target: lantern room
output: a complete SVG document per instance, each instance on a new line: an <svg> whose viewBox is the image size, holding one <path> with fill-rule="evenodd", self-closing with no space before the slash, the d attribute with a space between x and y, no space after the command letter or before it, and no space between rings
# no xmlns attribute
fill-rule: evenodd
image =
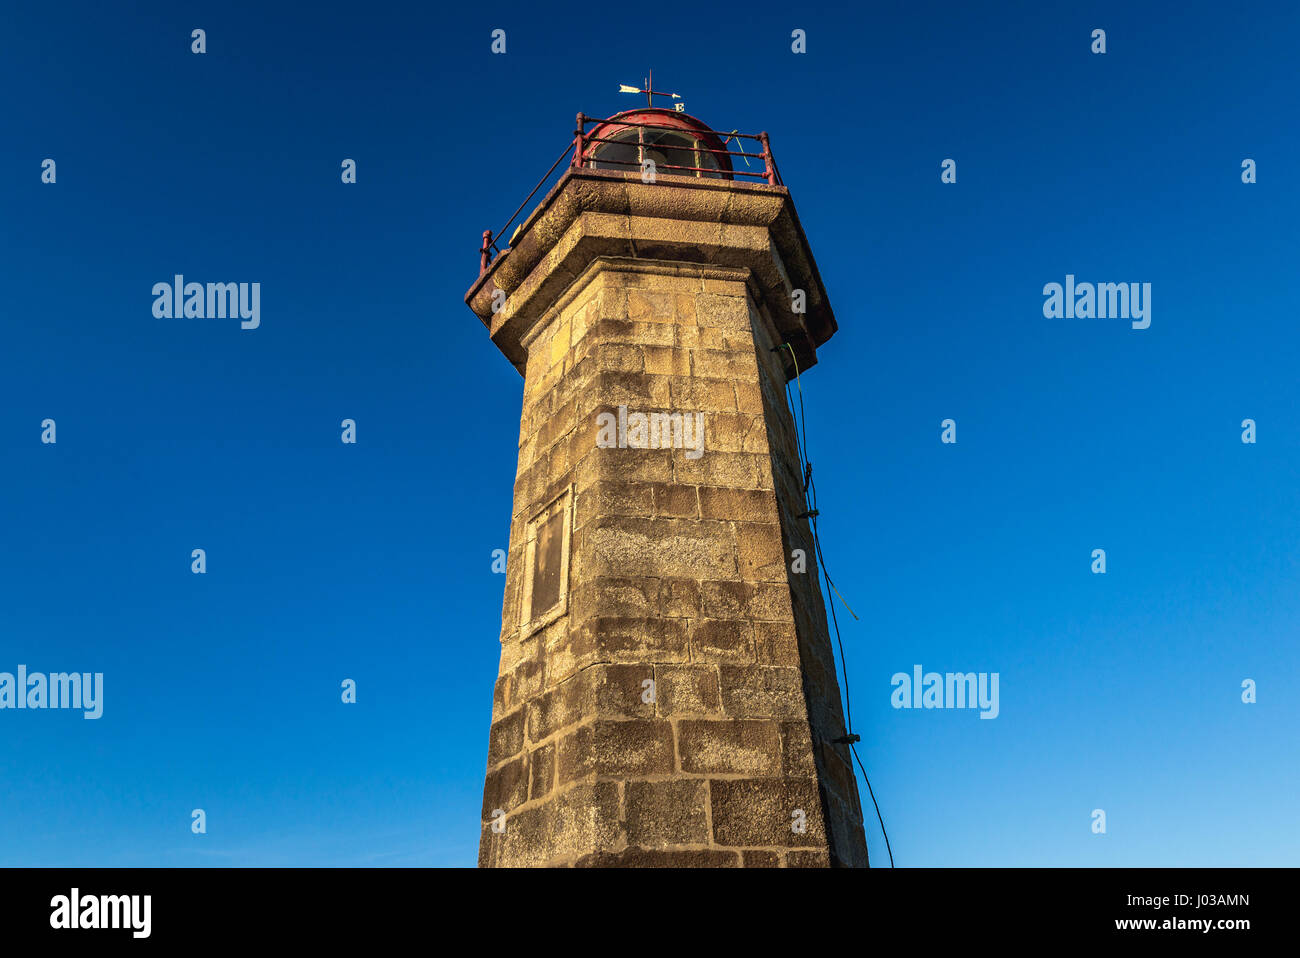
<svg viewBox="0 0 1300 958"><path fill-rule="evenodd" d="M580 166L590 169L638 172L646 169L646 161L651 162L656 173L699 178L732 179L734 174L725 141L699 120L682 112L651 107L620 112L599 123L584 138L585 145Z"/></svg>

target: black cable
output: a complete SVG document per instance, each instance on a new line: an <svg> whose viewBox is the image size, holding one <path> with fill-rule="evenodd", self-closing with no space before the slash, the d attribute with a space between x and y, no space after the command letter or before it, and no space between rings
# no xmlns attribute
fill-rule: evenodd
<svg viewBox="0 0 1300 958"><path fill-rule="evenodd" d="M853 732L853 725L851 715L850 691L847 673L847 664L833 599L833 587L822 556L816 526L816 521L812 520L811 525L813 533L813 538L818 561L828 585L828 595L827 602L831 615L831 619L835 629L837 644L839 648L844 687L846 722L846 733L851 736Z"/></svg>
<svg viewBox="0 0 1300 958"><path fill-rule="evenodd" d="M862 772L865 781L869 790L869 794L872 799L882 830L886 842L891 868L895 867L889 840L884 825L883 820L866 772L858 755L854 745L850 743L850 749L854 758Z"/></svg>
<svg viewBox="0 0 1300 958"><path fill-rule="evenodd" d="M791 415L791 422L795 432L795 447L801 470L805 515L809 520L816 560L827 583L828 592L826 604L829 609L839 651L844 687L846 734L842 741L848 745L866 783L885 840L891 868L895 867L891 847L881 812L868 776L854 743L861 738L852 732L851 701L846 658L833 597L839 594L831 579L820 543L817 525L816 491L806 448L806 420L801 387L799 382L799 421L795 421L795 412L787 378L786 385L787 402ZM782 347L790 351L798 380L798 363L790 343L783 343L773 351L779 352Z"/></svg>

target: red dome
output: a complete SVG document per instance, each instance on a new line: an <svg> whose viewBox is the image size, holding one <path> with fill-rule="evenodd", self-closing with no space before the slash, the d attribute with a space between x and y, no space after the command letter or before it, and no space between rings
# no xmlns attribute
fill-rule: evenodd
<svg viewBox="0 0 1300 958"><path fill-rule="evenodd" d="M588 168L620 170L626 172L640 172L643 160L653 160L656 170L671 175L732 179L732 165L723 139L699 120L686 114L667 109L646 107L619 113L597 124L586 136L582 165Z"/></svg>

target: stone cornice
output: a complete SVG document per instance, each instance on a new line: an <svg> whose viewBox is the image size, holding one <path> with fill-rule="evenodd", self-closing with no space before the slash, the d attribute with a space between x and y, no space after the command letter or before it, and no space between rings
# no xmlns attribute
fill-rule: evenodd
<svg viewBox="0 0 1300 958"><path fill-rule="evenodd" d="M522 374L526 360L525 337L597 258L635 259L669 264L745 268L780 332L794 346L801 371L816 363L816 349L838 329L816 264L786 188L753 183L661 175L655 184L642 183L639 174L580 169L568 171L522 225L514 246L497 257L464 297L490 333L492 340ZM791 309L791 290L805 290L807 312L796 315ZM507 295L501 308L493 314L493 293L498 288Z"/></svg>

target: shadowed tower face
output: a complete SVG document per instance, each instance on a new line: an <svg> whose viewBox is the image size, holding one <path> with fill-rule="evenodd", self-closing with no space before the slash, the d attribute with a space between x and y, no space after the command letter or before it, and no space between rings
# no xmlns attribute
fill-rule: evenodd
<svg viewBox="0 0 1300 958"><path fill-rule="evenodd" d="M719 137L685 114L645 109L611 118L578 140L574 163L515 235L510 249L485 264L466 300L525 382L483 812L480 865L865 866L867 859L860 804L848 749L835 671L785 387L796 359L802 372L837 328L810 249L765 145L761 182L741 182Z"/></svg>

